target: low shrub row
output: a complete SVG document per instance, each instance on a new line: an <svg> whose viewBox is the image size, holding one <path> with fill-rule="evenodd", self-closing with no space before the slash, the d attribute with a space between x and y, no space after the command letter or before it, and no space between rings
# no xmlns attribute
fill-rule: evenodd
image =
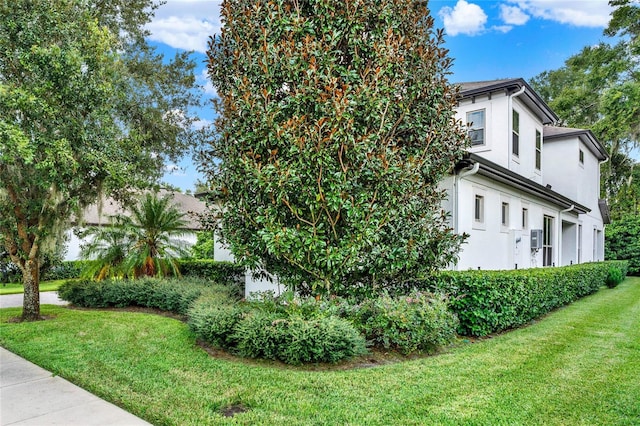
<svg viewBox="0 0 640 426"><path fill-rule="evenodd" d="M153 308L185 315L193 302L205 293L216 291L227 292L224 287L213 288L209 283L199 280L187 280L143 278L134 280L109 280L99 281L87 280L69 281L63 284L58 291L60 298L78 306L95 308L139 306Z"/></svg>
<svg viewBox="0 0 640 426"><path fill-rule="evenodd" d="M596 291L609 281L621 282L626 274L626 263L618 261L608 261L553 268L544 268L504 271L454 271L440 272L431 279L428 288L448 294L452 300L450 309L457 314L460 321L458 332L463 335L481 336L520 326L538 317Z"/></svg>
<svg viewBox="0 0 640 426"><path fill-rule="evenodd" d="M365 340L374 347L396 350L404 354L419 352L431 353L454 340L458 322L456 316L447 309L447 299L442 296L426 293L414 293L409 296L393 297L385 295L359 303L339 298L318 301L313 298L302 298L286 293L279 297L264 295L261 300L230 306L217 306L198 301L188 314L190 327L199 338L212 344L243 356L276 359L292 364L308 362L333 362L363 353Z"/></svg>

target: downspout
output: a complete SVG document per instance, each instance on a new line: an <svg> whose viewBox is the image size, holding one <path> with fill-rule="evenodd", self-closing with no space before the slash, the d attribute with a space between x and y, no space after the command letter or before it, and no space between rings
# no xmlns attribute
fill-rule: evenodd
<svg viewBox="0 0 640 426"><path fill-rule="evenodd" d="M459 183L461 179L465 177L470 176L478 172L480 164L479 162L476 162L471 169L464 170L460 173L456 174L453 181L454 188L453 190L454 194L453 199L454 204L453 206L453 225L454 233L458 235L459 223L459 217L460 213L459 206ZM458 264L456 263L453 270L458 270Z"/></svg>
<svg viewBox="0 0 640 426"><path fill-rule="evenodd" d="M605 240L606 234L605 235L606 224L605 226L604 221L603 219L602 230L602 237L603 245ZM598 179L598 183L600 187L601 177L601 169L599 166L598 170L599 174ZM604 260L604 247L602 247L602 251L600 251L600 247L598 247L598 259L601 252ZM604 161L600 162L599 165L600 166L607 163L610 159L610 157L607 157ZM606 192L605 195L605 202L608 202L608 198Z"/></svg>
<svg viewBox="0 0 640 426"><path fill-rule="evenodd" d="M563 213L569 212L575 209L575 205L573 203L569 208L565 209L559 211L559 218L557 227L558 255L558 266L562 266L562 248L563 250L562 243L562 219Z"/></svg>
<svg viewBox="0 0 640 426"><path fill-rule="evenodd" d="M513 148L511 142L512 142L513 124L513 98L519 96L525 92L527 86L522 86L518 91L508 96L508 133L507 137L508 157L508 169L511 170L511 166L513 153Z"/></svg>

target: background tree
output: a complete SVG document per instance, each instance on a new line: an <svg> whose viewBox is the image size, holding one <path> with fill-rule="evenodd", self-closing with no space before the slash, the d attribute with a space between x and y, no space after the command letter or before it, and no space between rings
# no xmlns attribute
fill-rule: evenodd
<svg viewBox="0 0 640 426"><path fill-rule="evenodd" d="M161 175L164 162L169 158L174 161L199 137L191 129L190 107L195 105L193 64L185 54L166 62L146 44L144 26L150 19L156 6L149 0L103 2L78 0L0 0L0 231L5 249L21 271L24 288L23 318L29 320L39 319L39 266L42 250L66 224L73 213L78 214L83 207L97 200L101 192L121 198L133 188L148 186Z"/></svg>
<svg viewBox="0 0 640 426"><path fill-rule="evenodd" d="M627 260L629 264L628 274L633 275L640 275L640 215L627 215L609 224L606 229L607 237L605 240L605 258L609 260Z"/></svg>
<svg viewBox="0 0 640 426"><path fill-rule="evenodd" d="M450 64L440 31L435 31L425 3L412 0L351 1L337 0L291 0L261 1L229 0L222 3L223 30L220 36L210 40L209 73L220 99L216 124L218 135L202 158L202 164L223 207L222 234L236 258L248 266L261 266L300 291L348 293L358 288L372 290L445 266L455 259L461 239L448 228L445 214L439 205L443 197L436 184L462 153L465 135L453 118L457 91L447 82Z"/></svg>
<svg viewBox="0 0 640 426"><path fill-rule="evenodd" d="M188 233L186 220L184 216L168 197L158 198L156 194L147 193L137 202L128 207L129 215L113 216L111 227L90 227L80 236L90 239L88 243L82 246L80 256L86 259L93 259L86 273L98 279L115 276L137 278L142 276L161 277L170 275L180 276L178 259L189 254L186 241L180 239Z"/></svg>
<svg viewBox="0 0 640 426"><path fill-rule="evenodd" d="M622 187L630 183L629 177L633 169L633 160L628 156L632 148L640 148L640 26L640 6L637 2L626 0L614 0L609 2L614 8L609 26L605 31L605 35L612 37L611 43L601 43L596 46L585 47L580 53L569 58L563 67L557 70L544 72L532 80L532 85L558 114L566 126L590 128L608 149L610 160L603 169L603 190L612 207L612 213L621 208L618 194Z"/></svg>

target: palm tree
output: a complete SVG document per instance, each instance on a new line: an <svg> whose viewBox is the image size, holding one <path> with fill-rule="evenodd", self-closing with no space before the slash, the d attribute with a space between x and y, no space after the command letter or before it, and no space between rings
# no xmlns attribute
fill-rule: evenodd
<svg viewBox="0 0 640 426"><path fill-rule="evenodd" d="M131 239L128 231L122 222L122 217L118 216L111 216L111 225L106 227L96 226L90 227L77 234L81 238L90 240L81 246L80 251L80 257L84 259L88 259L92 260L83 271L83 275L101 280L107 278L124 276L123 263L131 245Z"/></svg>
<svg viewBox="0 0 640 426"><path fill-rule="evenodd" d="M125 261L125 266L128 271L133 271L134 277L147 276L165 276L169 274L179 276L178 258L188 255L188 250L185 242L179 238L184 237L187 233L186 227L187 223L183 215L170 201L168 197L159 198L151 194L147 193L140 203L130 208L131 215L129 219L133 244Z"/></svg>
<svg viewBox="0 0 640 426"><path fill-rule="evenodd" d="M110 227L102 228L92 227L83 234L93 236L93 240L81 248L81 257L95 259L88 272L98 279L115 276L128 277L180 275L177 259L188 254L186 242L180 239L188 233L184 216L171 202L168 197L159 198L153 194L147 192L137 204L128 207L130 216L115 216Z"/></svg>

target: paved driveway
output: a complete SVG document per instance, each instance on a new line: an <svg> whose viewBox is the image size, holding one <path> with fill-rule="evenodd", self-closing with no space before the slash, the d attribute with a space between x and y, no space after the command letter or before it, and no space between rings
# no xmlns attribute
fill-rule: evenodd
<svg viewBox="0 0 640 426"><path fill-rule="evenodd" d="M23 294L11 294L9 295L0 295L0 308L17 307L23 307ZM40 292L40 304L68 305L68 302L61 300L58 296L57 292L54 291L50 292Z"/></svg>

